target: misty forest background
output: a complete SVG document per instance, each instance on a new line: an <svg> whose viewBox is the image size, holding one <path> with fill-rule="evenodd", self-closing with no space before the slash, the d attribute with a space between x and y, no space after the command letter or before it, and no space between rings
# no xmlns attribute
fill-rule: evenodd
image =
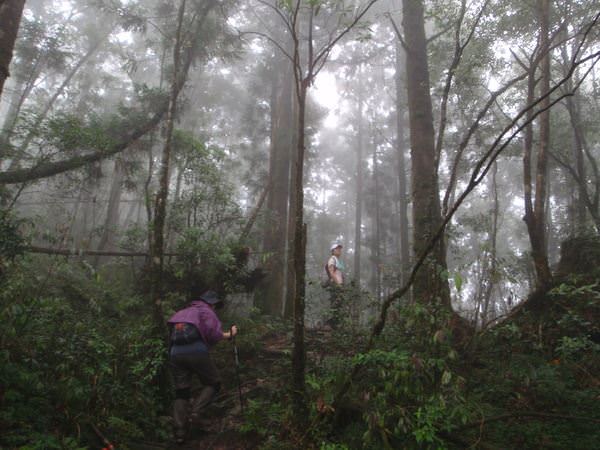
<svg viewBox="0 0 600 450"><path fill-rule="evenodd" d="M0 0L0 445L4 448L104 448L164 448L169 445L172 391L166 363L166 319L196 292L210 287L226 298L223 325L239 324L241 406L230 343L221 343L214 352L226 388L206 415L214 426L191 440L190 448L589 448L600 443L600 284L600 7L594 0L355 0ZM333 331L324 325L330 315L329 293L321 287L322 270L333 241L343 242L346 271L343 324Z"/></svg>

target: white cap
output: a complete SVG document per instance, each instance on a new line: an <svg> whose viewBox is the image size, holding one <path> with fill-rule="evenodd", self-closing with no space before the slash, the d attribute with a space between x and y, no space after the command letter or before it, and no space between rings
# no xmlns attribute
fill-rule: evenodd
<svg viewBox="0 0 600 450"><path fill-rule="evenodd" d="M332 251L337 248L339 247L343 247L342 243L336 242L332 244L330 248L330 251Z"/></svg>

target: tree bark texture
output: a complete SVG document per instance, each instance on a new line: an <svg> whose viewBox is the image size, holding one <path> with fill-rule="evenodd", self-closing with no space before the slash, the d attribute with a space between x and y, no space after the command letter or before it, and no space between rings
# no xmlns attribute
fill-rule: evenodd
<svg viewBox="0 0 600 450"><path fill-rule="evenodd" d="M404 0L403 5L403 23L407 48L407 60L406 64L412 172L413 228L413 242L415 254L421 254L441 224L441 216L438 183L435 165L435 150L433 120L425 33L423 4L421 0ZM448 282L441 274L446 271L445 245L441 239L415 279L413 290L414 298L426 303L431 302L438 297L444 305L451 308Z"/></svg>
<svg viewBox="0 0 600 450"><path fill-rule="evenodd" d="M25 0L5 0L0 5L0 95L1 98L5 81L10 76L9 69L10 63L12 59L14 47L18 32L24 8Z"/></svg>

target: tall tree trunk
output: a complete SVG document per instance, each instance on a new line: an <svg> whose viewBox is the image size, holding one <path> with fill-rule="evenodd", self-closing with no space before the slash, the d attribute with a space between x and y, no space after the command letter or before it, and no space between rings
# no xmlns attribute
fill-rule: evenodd
<svg viewBox="0 0 600 450"><path fill-rule="evenodd" d="M114 250L114 236L118 229L119 222L120 202L121 198L123 181L125 173L121 159L117 158L114 163L113 177L109 193L106 217L100 241L97 247L97 251ZM100 256L97 256L94 263L97 267L101 260Z"/></svg>
<svg viewBox="0 0 600 450"><path fill-rule="evenodd" d="M79 219L75 218L75 221L71 230L71 236L74 247L80 249L90 249L94 248L92 244L92 237L94 233L94 212L96 204L96 193L99 189L100 172L100 168L97 163L86 169L85 177L82 181L78 198L78 203L75 207Z"/></svg>
<svg viewBox="0 0 600 450"><path fill-rule="evenodd" d="M586 167L584 159L584 132L581 123L581 119L579 111L578 99L578 95L576 92L573 96L568 96L566 99L571 125L573 129L573 156L575 163L576 172L579 180L581 180L577 185L577 200L575 208L575 229L580 232L586 229L586 203L585 199L587 195L586 184L587 176L586 171ZM568 85L567 89L571 89ZM568 81L572 84L571 80Z"/></svg>
<svg viewBox="0 0 600 450"><path fill-rule="evenodd" d="M22 105L27 94L25 80L18 76L17 76L14 82L14 86L10 97L8 109L4 118L2 128L0 131L0 142L3 146L7 146L10 142L11 137ZM0 153L0 159L4 159L5 155Z"/></svg>
<svg viewBox="0 0 600 450"><path fill-rule="evenodd" d="M373 272L373 285L376 299L378 304L381 299L382 292L381 287L381 223L380 204L381 198L379 182L379 173L377 153L378 144L375 138L373 144L374 145L372 157L374 196L374 213L373 220L375 232L373 238L372 250Z"/></svg>
<svg viewBox="0 0 600 450"><path fill-rule="evenodd" d="M405 86L402 78L402 74L405 69L404 57L404 53L398 40L396 43L396 59L395 63L396 67L395 81L396 91L396 149L398 161L397 169L398 173L399 218L400 254L401 276L401 286L408 280L411 265L409 241L408 203L407 184L405 154L405 138L404 99Z"/></svg>
<svg viewBox="0 0 600 450"><path fill-rule="evenodd" d="M585 182L580 182L586 179L586 172L585 168L583 142L584 140L579 111L578 94L576 91L572 96L567 96L565 100L573 132L573 147L572 151L575 170L579 181L577 184L577 196L574 203L573 211L574 224L572 232L576 233L584 230L586 223L586 200L587 192ZM567 49L567 43L565 42L560 46L563 70L565 76L570 64L570 60ZM564 85L567 92L573 92L573 78L569 78ZM561 39L567 38L567 22L561 35ZM572 76L576 78L576 73Z"/></svg>
<svg viewBox="0 0 600 450"><path fill-rule="evenodd" d="M357 101L358 105L357 131L356 154L356 190L355 213L354 248L354 280L357 287L360 287L361 277L362 230L363 185L364 169L363 153L364 135L363 113L364 109L364 89L362 77L362 64L359 68L359 74L358 97Z"/></svg>
<svg viewBox="0 0 600 450"><path fill-rule="evenodd" d="M296 219L298 204L298 199L294 192L297 185L297 170L296 170L298 154L297 150L299 138L298 129L293 126L292 131L291 142L289 148L289 181L288 218L286 241L286 263L287 269L285 283L286 290L285 293L286 297L284 311L284 317L288 319L293 318L294 312L294 304L296 296L296 273L294 267L294 244L296 237L296 227L295 223ZM293 95L293 101L292 114L293 118L291 123L298 124L299 110L297 96Z"/></svg>
<svg viewBox="0 0 600 450"><path fill-rule="evenodd" d="M175 206L180 199L182 187L184 171L186 166L186 160L177 168L175 191L172 200L171 211L173 210L173 206ZM167 227L166 236L165 240L167 249L173 248L176 242L176 233L173 232L174 225L174 221L178 219L171 214L169 214L170 217L167 223ZM171 257L169 257L169 264L171 260Z"/></svg>
<svg viewBox="0 0 600 450"><path fill-rule="evenodd" d="M406 42L408 47L406 64L408 105L409 113L412 173L413 222L413 242L415 254L421 254L441 224L441 217L438 182L435 166L435 152L433 119L425 33L423 4L421 0L404 0L403 5L403 24ZM416 299L427 304L432 303L436 298L440 298L442 303L447 309L451 308L448 281L440 275L446 270L445 244L441 239L415 278L413 294Z"/></svg>
<svg viewBox="0 0 600 450"><path fill-rule="evenodd" d="M48 57L47 52L36 51L31 60L26 63L22 63L23 67L19 68L15 77L15 86L12 93L8 111L3 122L2 129L0 133L0 160L4 159L8 154L10 150L10 141L15 128L23 105L31 93L47 61Z"/></svg>
<svg viewBox="0 0 600 450"><path fill-rule="evenodd" d="M12 59L14 47L18 32L24 8L25 0L5 0L0 3L0 23L2 26L0 29L0 98L1 98L5 81L10 76L9 69L10 63Z"/></svg>
<svg viewBox="0 0 600 450"><path fill-rule="evenodd" d="M497 276L497 243L498 227L500 208L498 192L497 176L498 172L498 164L494 161L490 188L493 200L492 213L492 220L489 238L489 268L487 276L487 280L486 289L483 296L483 306L481 316L482 328L489 322L489 313L493 290L496 284Z"/></svg>
<svg viewBox="0 0 600 450"><path fill-rule="evenodd" d="M532 254L536 275L536 283L538 288L543 289L550 285L552 277L549 267L547 252L546 207L546 194L548 163L548 151L550 136L550 118L549 111L550 99L548 95L540 104L540 108L546 110L540 114L539 123L540 134L535 175L535 200L532 194L531 154L533 143L531 126L526 130L524 161L525 191L525 218L532 248ZM539 0L538 6L540 25L540 49L542 56L540 63L541 69L540 94L543 95L550 90L550 60L549 37L549 0ZM528 105L533 101L535 67L531 67L528 85Z"/></svg>
<svg viewBox="0 0 600 450"><path fill-rule="evenodd" d="M302 79L298 94L298 133L297 154L295 160L295 174L294 179L295 183L293 195L295 199L295 224L293 254L295 284L293 317L294 321L294 344L292 352L292 381L294 412L297 423L304 422L307 416L305 393L305 382L306 350L304 344L305 281L306 247L306 227L303 216L304 194L304 185L303 181L305 150L305 117L308 83Z"/></svg>
<svg viewBox="0 0 600 450"><path fill-rule="evenodd" d="M178 12L178 17L176 37L173 53L174 64L172 77L171 90L165 128L165 141L159 171L159 185L154 204L154 220L152 225L153 233L153 240L150 249L153 278L151 292L155 307L155 314L156 326L161 329L164 321L162 310L162 280L164 261L164 228L166 216L166 206L169 189L169 169L173 138L173 132L177 107L177 102L179 93L178 84L181 59L182 35L183 20L186 6L186 0L181 0Z"/></svg>
<svg viewBox="0 0 600 450"><path fill-rule="evenodd" d="M269 191L267 200L268 220L264 235L263 248L270 256L266 263L269 275L255 297L260 308L265 312L272 315L285 315L286 273L288 269L287 258L287 244L289 189L290 161L289 154L292 141L290 130L293 118L292 108L293 86L293 80L291 63L280 55L274 67L271 101L271 135L269 169L269 181L272 187ZM283 73L280 69L282 64L286 64L287 69ZM287 310L287 315L291 317L291 311Z"/></svg>

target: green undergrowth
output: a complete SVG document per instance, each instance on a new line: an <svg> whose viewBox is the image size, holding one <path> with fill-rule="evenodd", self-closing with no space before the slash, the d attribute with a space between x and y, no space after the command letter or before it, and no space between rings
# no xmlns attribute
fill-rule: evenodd
<svg viewBox="0 0 600 450"><path fill-rule="evenodd" d="M460 448L585 449L595 448L600 439L598 407L600 363L598 337L600 286L595 276L565 278L533 308L524 308L510 319L463 342L454 342L441 317L418 305L401 308L394 323L389 323L371 351L363 352L367 330L349 329L333 332L325 342L308 343L307 398L310 406L307 424L299 434L291 425L291 408L286 392L252 400L246 419L245 430L262 435L264 449L293 448L346 449L456 449ZM355 368L357 372L346 394L338 404L334 404L334 398Z"/></svg>
<svg viewBox="0 0 600 450"><path fill-rule="evenodd" d="M391 449L518 448L527 449L594 448L600 440L598 407L600 362L600 276L594 273L564 276L553 289L492 328L460 340L452 335L449 318L417 302L397 309L370 351L365 350L370 329L354 325L349 318L336 330L306 330L306 397L309 414L301 428L294 423L291 396L291 323L259 314L254 309L241 315L233 307L220 312L225 328L236 322L241 331L235 342L240 360L236 367L233 342L221 342L213 351L224 382L224 389L209 413L215 418L232 420L238 437L262 449L312 448L319 449ZM94 426L124 450L129 442L170 442L169 416L173 390L165 366L166 350L163 332L156 330L154 305L135 291L134 271L127 264L107 266L99 271L78 259L47 257L19 257L17 251L4 261L0 283L0 447L29 449L56 448L102 448ZM169 294L162 305L164 318L185 303L182 294ZM243 392L244 412L239 414L239 386ZM335 398L343 387L346 392L337 403ZM18 241L6 248L19 249Z"/></svg>
<svg viewBox="0 0 600 450"><path fill-rule="evenodd" d="M135 295L124 281L106 278L89 266L54 258L50 265L47 257L25 258L12 265L1 280L0 299L0 384L2 388L0 399L0 446L4 448L99 448L102 443L92 427L98 428L111 440L148 438L165 439L168 435L164 397L161 393L161 369L165 362L164 339L156 334L148 301Z"/></svg>
<svg viewBox="0 0 600 450"><path fill-rule="evenodd" d="M568 277L545 295L541 305L523 310L511 321L496 327L482 337L470 360L469 390L480 405L482 418L495 418L488 424L481 418L482 426L465 430L474 439L480 439L494 447L527 448L572 448L585 449L594 448L600 440L598 405L597 400L600 395L600 383L597 376L600 371L600 321L600 285L595 276L589 277Z"/></svg>

